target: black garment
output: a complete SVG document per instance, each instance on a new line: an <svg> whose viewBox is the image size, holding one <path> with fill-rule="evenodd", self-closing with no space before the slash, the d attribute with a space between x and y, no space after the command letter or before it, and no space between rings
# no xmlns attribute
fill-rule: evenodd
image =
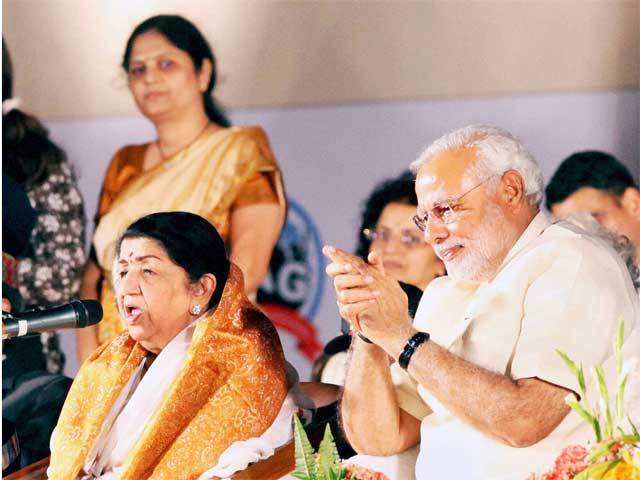
<svg viewBox="0 0 640 480"><path fill-rule="evenodd" d="M20 468L35 462L49 455L49 444L51 435L55 427L66 396L72 382L70 378L56 374L50 374L44 371L32 371L12 378L12 382L6 384L3 377L3 389L2 414L4 418L12 422L15 426L20 447Z"/></svg>
<svg viewBox="0 0 640 480"><path fill-rule="evenodd" d="M3 174L2 179L2 219L3 251L17 258L28 256L31 250L30 239L32 231L36 222L36 212L32 207L27 195L20 185L7 175Z"/></svg>
<svg viewBox="0 0 640 480"><path fill-rule="evenodd" d="M30 236L36 221L36 213L30 203L27 195L20 185L7 175L3 174L2 179L2 220L3 252L8 254L15 258L23 257L31 253ZM8 299L14 310L21 310L23 306L22 298L16 285L10 285L5 282L5 272L3 272L2 297Z"/></svg>

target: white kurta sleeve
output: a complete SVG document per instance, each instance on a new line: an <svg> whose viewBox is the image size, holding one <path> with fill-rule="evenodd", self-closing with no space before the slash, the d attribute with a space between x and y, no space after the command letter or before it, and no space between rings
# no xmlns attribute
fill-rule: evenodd
<svg viewBox="0 0 640 480"><path fill-rule="evenodd" d="M520 335L516 345L510 372L513 379L536 377L576 392L578 388L576 379L563 362L556 350L561 350L587 370L604 362L612 353L615 335L619 320L624 317L628 331L632 328L637 316L637 302L624 265L610 249L605 248L594 240L583 237L570 239L571 245L557 245L566 253L558 256L533 280L526 293L523 306L524 312Z"/></svg>

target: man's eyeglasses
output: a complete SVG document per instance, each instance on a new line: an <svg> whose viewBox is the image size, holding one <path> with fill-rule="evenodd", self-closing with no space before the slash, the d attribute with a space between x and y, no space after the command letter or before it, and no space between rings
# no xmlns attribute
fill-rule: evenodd
<svg viewBox="0 0 640 480"><path fill-rule="evenodd" d="M377 230L373 230L366 228L362 232L365 237L372 242L377 241L383 243L388 243L393 239L394 235L390 230L385 229ZM425 244L424 240L420 234L413 234L406 232L402 232L399 238L400 241L405 247L410 248L421 246Z"/></svg>
<svg viewBox="0 0 640 480"><path fill-rule="evenodd" d="M484 180L460 195L444 201L440 202L433 207L430 211L423 215L414 215L413 220L417 227L423 232L427 231L428 227L428 223L431 219L435 219L445 224L450 224L460 220L461 212L457 210L462 199L467 195L498 175L495 174L488 177Z"/></svg>

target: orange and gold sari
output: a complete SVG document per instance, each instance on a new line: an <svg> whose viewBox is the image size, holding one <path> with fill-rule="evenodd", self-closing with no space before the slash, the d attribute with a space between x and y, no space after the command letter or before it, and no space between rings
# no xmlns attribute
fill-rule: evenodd
<svg viewBox="0 0 640 480"><path fill-rule="evenodd" d="M197 323L182 366L120 468L118 474L120 480L194 480L217 462L222 452L234 442L260 436L274 421L287 395L287 387L284 356L277 333L271 323L244 295L242 273L233 265L222 298L217 308ZM109 429L108 419L116 401L148 353L127 334L123 333L112 341L95 351L83 365L70 390L53 437L49 478L55 480L73 480L82 475L87 461L100 437Z"/></svg>
<svg viewBox="0 0 640 480"><path fill-rule="evenodd" d="M264 131L258 127L233 127L208 131L191 145L150 170L143 172L143 161L148 144L125 147L116 154L106 174L98 209L98 220L93 242L96 260L103 272L101 299L104 315L98 327L98 341L101 346L123 331L116 307L111 282L111 273L115 250L115 241L129 225L142 216L161 211L185 211L197 214L209 220L216 228L224 240L228 242L231 214L234 208L257 203L285 203L281 174Z"/></svg>

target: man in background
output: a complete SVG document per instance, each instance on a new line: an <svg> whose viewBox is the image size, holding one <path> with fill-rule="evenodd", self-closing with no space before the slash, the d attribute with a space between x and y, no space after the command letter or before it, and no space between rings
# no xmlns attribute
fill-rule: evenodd
<svg viewBox="0 0 640 480"><path fill-rule="evenodd" d="M552 177L546 189L546 207L557 217L564 218L572 214L581 213L591 214L604 228L616 234L626 236L636 247L635 260L636 265L640 264L640 191L630 172L621 162L611 155L601 151L584 151L573 154L564 160Z"/></svg>

